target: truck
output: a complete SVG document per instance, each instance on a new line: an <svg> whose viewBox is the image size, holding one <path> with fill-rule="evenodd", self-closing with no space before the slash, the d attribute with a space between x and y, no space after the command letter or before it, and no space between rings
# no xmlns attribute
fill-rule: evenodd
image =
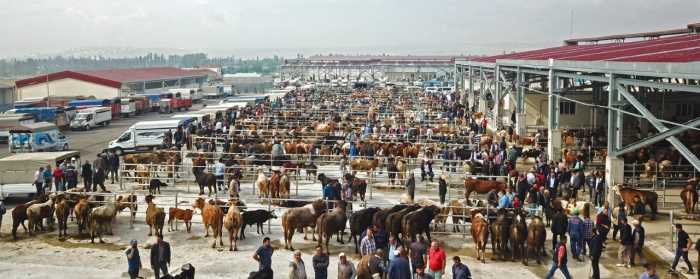
<svg viewBox="0 0 700 279"><path fill-rule="evenodd" d="M108 145L108 149L113 151L118 155L120 155L131 152L147 151L151 150L154 151L159 149L163 144L164 135L169 130L173 135L179 126L184 126L185 119L172 119L170 120L148 121L142 121L134 124L125 131L116 139L111 141Z"/></svg>
<svg viewBox="0 0 700 279"><path fill-rule="evenodd" d="M26 124L10 130L9 142L8 146L11 153L20 152L60 151L64 151L70 149L68 139L63 133L61 133L55 124L46 122L36 122L38 123Z"/></svg>
<svg viewBox="0 0 700 279"><path fill-rule="evenodd" d="M121 115L124 117L130 117L136 115L136 101L130 98L122 98L121 101Z"/></svg>
<svg viewBox="0 0 700 279"><path fill-rule="evenodd" d="M112 111L111 107L90 107L88 108L80 109L73 120L70 124L71 129L80 129L89 130L99 125L106 126L111 122L112 118Z"/></svg>
<svg viewBox="0 0 700 279"><path fill-rule="evenodd" d="M34 116L31 114L25 114L21 113L17 114L4 115L0 116L0 141L5 142L9 142L9 131L14 128L17 128L22 125L35 123L34 120Z"/></svg>
<svg viewBox="0 0 700 279"><path fill-rule="evenodd" d="M60 128L68 127L71 120L73 118L72 109L66 109L59 107L24 107L22 108L17 108L9 110L4 113L5 115L28 114L32 114L36 122L49 122L53 123Z"/></svg>
<svg viewBox="0 0 700 279"><path fill-rule="evenodd" d="M183 99L191 99L193 103L200 102L202 99L202 94L201 89L197 88L177 88L175 89L169 89L170 94L171 93L180 93Z"/></svg>
<svg viewBox="0 0 700 279"><path fill-rule="evenodd" d="M63 151L59 152L48 152L26 153L14 154L0 159L0 197L20 197L27 196L31 197L36 195L36 188L34 185L34 176L40 167L51 166L53 169L59 166L64 162L69 162L71 166L78 170L80 169L80 153L77 151Z"/></svg>

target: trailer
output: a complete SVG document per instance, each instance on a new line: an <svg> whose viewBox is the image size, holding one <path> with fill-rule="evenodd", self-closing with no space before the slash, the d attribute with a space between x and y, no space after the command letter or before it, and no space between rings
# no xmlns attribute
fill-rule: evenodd
<svg viewBox="0 0 700 279"><path fill-rule="evenodd" d="M25 107L23 108L16 108L8 111L3 114L5 115L28 114L32 114L36 122L49 122L54 124L60 128L64 128L68 127L71 120L74 114L72 112L75 110L70 110L59 107Z"/></svg>
<svg viewBox="0 0 700 279"><path fill-rule="evenodd" d="M112 112L111 108L107 107L90 107L79 110L74 120L70 122L71 129L80 129L89 130L94 127L102 125L103 126L108 126L112 119Z"/></svg>
<svg viewBox="0 0 700 279"><path fill-rule="evenodd" d="M130 117L135 115L136 113L136 103L133 99L129 98L122 98L121 101L121 115L124 117Z"/></svg>
<svg viewBox="0 0 700 279"><path fill-rule="evenodd" d="M31 196L36 195L36 188L34 185L34 175L40 167L50 166L53 168L59 167L63 162L66 162L66 168L75 170L76 171L80 169L80 153L77 151L62 151L60 152L48 152L26 153L16 154L0 159L0 197Z"/></svg>
<svg viewBox="0 0 700 279"><path fill-rule="evenodd" d="M36 123L23 125L16 128L10 129L9 144L8 144L10 152L27 152L50 151L62 151L70 149L67 137L65 137L53 123L45 122L38 122Z"/></svg>
<svg viewBox="0 0 700 279"><path fill-rule="evenodd" d="M9 142L10 130L19 127L23 125L35 123L33 114L15 114L11 115L6 115L0 116L0 142Z"/></svg>

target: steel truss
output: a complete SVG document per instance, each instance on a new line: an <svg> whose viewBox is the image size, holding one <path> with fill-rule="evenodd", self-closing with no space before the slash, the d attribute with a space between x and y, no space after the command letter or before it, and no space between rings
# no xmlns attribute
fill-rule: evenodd
<svg viewBox="0 0 700 279"><path fill-rule="evenodd" d="M519 118L525 117L524 94L537 90L531 89L530 85L539 82L547 90L542 90L548 97L548 108L549 114L547 127L550 132L559 131L559 99L565 98L567 90L573 90L576 83L585 83L594 90L590 93L608 91L607 105L592 105L608 111L607 129L608 145L608 155L616 159L623 154L663 140L668 140L695 169L700 170L700 159L674 136L700 125L700 118L683 123L675 123L658 118L650 111L634 96L633 92L685 92L700 93L700 63L656 63L596 61L592 62L564 61L498 60L494 63L479 62L466 60L457 60L455 70L460 76L459 89L465 92L469 100L476 100L476 94L491 93L494 97L494 107L488 110L483 106L474 107L489 117L494 128L500 128L499 116L502 109L498 104L501 99L508 96L514 101L517 114ZM656 135L622 146L623 115L630 115L646 119L660 133ZM548 148L549 160L556 160L561 156L559 148ZM633 108L639 113L628 111L629 106ZM518 119L517 123L523 123L525 119ZM561 146L561 142L553 144ZM516 131L521 132L520 126ZM511 94L514 89L516 94Z"/></svg>

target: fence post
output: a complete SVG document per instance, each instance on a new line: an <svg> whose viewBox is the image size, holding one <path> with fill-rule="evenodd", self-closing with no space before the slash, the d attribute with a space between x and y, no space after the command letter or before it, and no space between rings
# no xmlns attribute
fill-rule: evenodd
<svg viewBox="0 0 700 279"><path fill-rule="evenodd" d="M268 225L268 234L271 234L271 218L269 218L267 223ZM268 204L268 212L272 212L271 207L271 199L270 202Z"/></svg>
<svg viewBox="0 0 700 279"><path fill-rule="evenodd" d="M674 218L674 210L671 210L669 215L670 231L670 241L671 251L674 252L675 252L674 238L674 222L673 224Z"/></svg>
<svg viewBox="0 0 700 279"><path fill-rule="evenodd" d="M118 170L118 178L120 190L123 190L123 179L124 181L123 171L124 165L120 165L119 169ZM67 187L64 187L64 189L67 189ZM65 184L65 181L64 182Z"/></svg>
<svg viewBox="0 0 700 279"><path fill-rule="evenodd" d="M178 207L178 203L179 205L178 198L179 194L177 191L175 194L175 206L176 210ZM175 219L175 230L179 229L178 228L178 222L177 218L173 218Z"/></svg>
<svg viewBox="0 0 700 279"><path fill-rule="evenodd" d="M664 179L663 182L663 197L662 204L665 209L666 207L666 188L667 182L666 184L666 179Z"/></svg>

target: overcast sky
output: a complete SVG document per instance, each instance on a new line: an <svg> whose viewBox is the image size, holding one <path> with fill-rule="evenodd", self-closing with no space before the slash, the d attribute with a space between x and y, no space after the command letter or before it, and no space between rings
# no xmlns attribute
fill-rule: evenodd
<svg viewBox="0 0 700 279"><path fill-rule="evenodd" d="M571 37L645 31L684 27L687 23L700 21L700 0L249 0L4 0L0 0L0 57L63 53L69 50L128 48L151 49L181 49L187 51L203 51L216 56L229 55L247 56L279 54L289 56L299 53L309 55L317 53L466 54L489 54L557 45L564 39ZM570 34L570 13L574 10L574 33Z"/></svg>

